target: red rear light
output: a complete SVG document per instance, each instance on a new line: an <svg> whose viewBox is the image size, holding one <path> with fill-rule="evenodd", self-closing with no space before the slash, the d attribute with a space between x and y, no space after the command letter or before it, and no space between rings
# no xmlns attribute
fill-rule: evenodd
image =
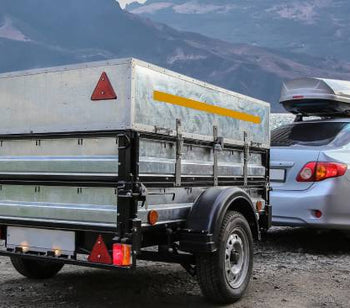
<svg viewBox="0 0 350 308"><path fill-rule="evenodd" d="M295 95L291 98L296 99L302 99L305 97L302 95Z"/></svg>
<svg viewBox="0 0 350 308"><path fill-rule="evenodd" d="M300 182L310 182L314 181L314 176L317 162L310 162L306 164L299 173L297 177L297 181Z"/></svg>
<svg viewBox="0 0 350 308"><path fill-rule="evenodd" d="M334 162L309 162L302 168L298 175L296 180L299 182L316 182L331 178L342 176L346 173L347 169L347 165L345 164Z"/></svg>
<svg viewBox="0 0 350 308"><path fill-rule="evenodd" d="M132 264L131 251L131 245L116 243L114 244L113 245L113 265L120 266L129 266Z"/></svg>
<svg viewBox="0 0 350 308"><path fill-rule="evenodd" d="M314 216L319 219L320 218L322 217L323 213L319 210L314 210L313 213Z"/></svg>

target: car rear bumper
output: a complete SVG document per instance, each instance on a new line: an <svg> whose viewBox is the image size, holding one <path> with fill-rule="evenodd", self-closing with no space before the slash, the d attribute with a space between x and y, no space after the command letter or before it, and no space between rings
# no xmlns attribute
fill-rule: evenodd
<svg viewBox="0 0 350 308"><path fill-rule="evenodd" d="M338 178L330 179L313 184L309 189L301 191L285 191L276 189L271 192L272 216L272 225L299 226L303 226L325 228L350 229L350 197L349 182L344 178ZM322 217L316 219L315 210L322 212Z"/></svg>

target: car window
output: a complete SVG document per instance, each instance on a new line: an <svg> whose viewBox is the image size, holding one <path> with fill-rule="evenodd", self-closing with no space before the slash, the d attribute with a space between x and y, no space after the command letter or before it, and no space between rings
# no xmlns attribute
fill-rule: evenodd
<svg viewBox="0 0 350 308"><path fill-rule="evenodd" d="M334 147L345 147L350 148L350 124L349 124L345 126L331 143L330 145Z"/></svg>
<svg viewBox="0 0 350 308"><path fill-rule="evenodd" d="M340 133L345 127L349 127L349 123L339 122L309 123L306 122L302 123L295 123L288 125L282 126L272 131L271 136L271 146L291 146L295 145L310 146L323 146L328 145L333 142ZM348 137L346 134L342 134L343 138L343 141L339 140L339 143L345 142Z"/></svg>

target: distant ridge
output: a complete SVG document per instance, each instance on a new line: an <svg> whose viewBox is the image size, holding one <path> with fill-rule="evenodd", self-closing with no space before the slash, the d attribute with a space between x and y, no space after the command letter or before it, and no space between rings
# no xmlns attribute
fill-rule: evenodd
<svg viewBox="0 0 350 308"><path fill-rule="evenodd" d="M148 0L144 5L134 3L126 7L128 10L141 16L148 17L157 22L162 22L179 30L186 31L192 31L234 43L243 43L278 49L290 52L304 53L329 58L335 58L350 61L350 43L349 39L350 33L350 1L346 0L267 0L261 1L251 0Z"/></svg>
<svg viewBox="0 0 350 308"><path fill-rule="evenodd" d="M243 44L234 44L214 39L195 33L178 31L163 24L159 24L122 10L115 0L63 0L59 1L33 0L22 1L20 5L14 0L2 0L0 14L0 72L19 70L123 57L135 57L238 92L271 102L273 111L283 111L277 104L282 79L303 76L319 76L350 80L350 63L292 54Z"/></svg>

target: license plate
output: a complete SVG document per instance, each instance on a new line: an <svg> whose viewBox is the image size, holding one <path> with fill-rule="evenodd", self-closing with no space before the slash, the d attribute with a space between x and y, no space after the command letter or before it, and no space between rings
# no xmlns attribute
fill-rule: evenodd
<svg viewBox="0 0 350 308"><path fill-rule="evenodd" d="M284 182L285 180L285 172L287 172L283 169L270 169L270 179L271 181L280 182Z"/></svg>
<svg viewBox="0 0 350 308"><path fill-rule="evenodd" d="M75 250L75 232L68 231L54 230L41 229L21 227L7 227L7 248L13 249L20 248L25 252L28 251L41 252L45 253L50 252L58 252L65 255L73 255Z"/></svg>

